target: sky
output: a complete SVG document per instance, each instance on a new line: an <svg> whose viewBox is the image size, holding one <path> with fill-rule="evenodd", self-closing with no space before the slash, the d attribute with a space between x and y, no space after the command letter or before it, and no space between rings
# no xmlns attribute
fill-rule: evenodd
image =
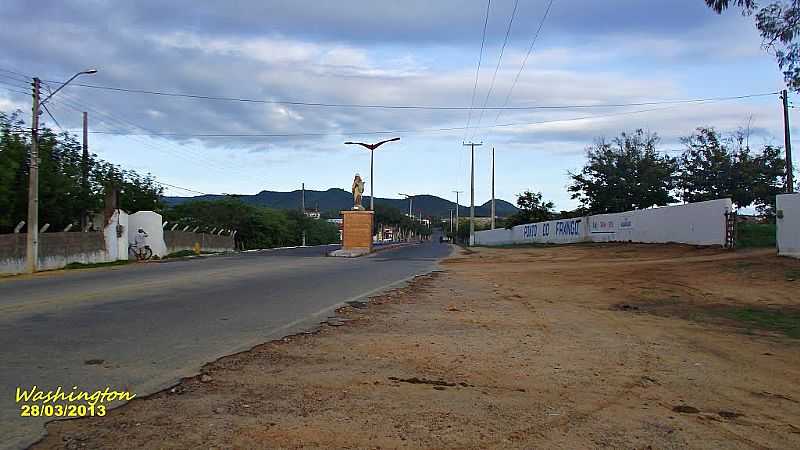
<svg viewBox="0 0 800 450"><path fill-rule="evenodd" d="M342 143L401 137L375 151L375 196L399 198L399 193L432 194L453 200L458 189L462 205L469 203L470 149L462 145L466 140L484 143L475 149L475 202L482 205L491 196L491 148L496 152L496 197L512 201L524 190L541 191L560 211L578 206L567 190L569 174L582 168L586 150L596 139L642 128L661 135L660 151L675 155L683 149L680 139L702 125L727 133L748 127L751 145L782 144L782 113L777 95L702 103L643 106L575 108L581 106L740 96L776 92L785 86L774 58L763 50L753 19L732 11L718 16L700 0L554 0L544 21L549 0L491 0L482 57L481 45L488 2L481 0L338 0L234 0L226 2L65 0L41 1L35 10L24 0L4 0L0 25L0 111L30 111L29 78L38 75L51 90L78 71L96 67L98 74L82 76L73 83L129 89L268 101L246 102L151 95L70 85L52 97L47 106L62 128L79 132L82 111L89 112L90 150L107 161L158 177L169 195L191 196L201 193L253 194L262 190L327 189L335 186L348 190L356 172L371 186L369 151ZM365 108L297 105L284 102L366 105L458 107L462 109ZM481 110L487 107L571 106L557 109ZM47 114L43 116L46 126L57 126Z"/></svg>

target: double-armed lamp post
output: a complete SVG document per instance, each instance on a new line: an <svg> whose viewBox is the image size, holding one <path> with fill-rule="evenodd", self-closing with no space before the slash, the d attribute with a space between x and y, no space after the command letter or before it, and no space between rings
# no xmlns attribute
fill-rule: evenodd
<svg viewBox="0 0 800 450"><path fill-rule="evenodd" d="M359 142L353 142L349 141L344 143L346 145L359 145L364 147L370 150L370 178L369 182L370 186L370 210L374 211L374 165L374 150L380 146L388 142L398 141L401 139L398 137L390 139L371 144Z"/></svg>
<svg viewBox="0 0 800 450"><path fill-rule="evenodd" d="M38 133L40 109L46 107L46 103L57 93L80 75L90 75L98 72L94 69L89 69L75 74L45 98L40 101L40 92L41 82L39 78L33 78L33 104L32 111L31 146L29 180L28 217L26 243L26 271L33 274L37 269L38 261L38 212L39 207L38 194L38 168L39 164L38 145Z"/></svg>

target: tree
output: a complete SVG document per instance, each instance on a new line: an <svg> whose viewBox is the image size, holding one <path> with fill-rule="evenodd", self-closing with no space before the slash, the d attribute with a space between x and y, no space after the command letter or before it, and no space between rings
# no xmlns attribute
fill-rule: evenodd
<svg viewBox="0 0 800 450"><path fill-rule="evenodd" d="M70 224L79 222L82 211L101 210L103 206L105 187L111 185L121 189L121 208L131 213L141 210L158 210L162 209L161 198L163 190L150 174L143 176L133 171L125 170L98 159L94 154L89 156L89 192L82 188L82 148L75 136L68 133L55 134L51 129L41 128L39 138L39 207L41 224L50 223L53 230L60 230ZM31 147L30 132L24 128L24 123L20 118L20 111L9 114L0 113L0 233L11 231L16 224L27 217L28 182L30 165L29 156Z"/></svg>
<svg viewBox="0 0 800 450"><path fill-rule="evenodd" d="M573 199L577 199L592 214L618 212L666 205L676 200L670 195L675 186L677 167L676 159L658 153L656 149L659 139L658 135L638 129L632 134L623 133L609 142L604 139L598 139L594 145L586 148L587 162L581 172L577 173L568 172L573 183L568 187Z"/></svg>
<svg viewBox="0 0 800 450"><path fill-rule="evenodd" d="M705 0L706 4L716 12L721 13L732 5L743 9L743 14L748 15L755 13L757 27L762 37L762 46L768 51L774 54L779 65L782 70L787 86L794 91L800 90L800 44L796 43L796 38L800 33L800 0L780 1L774 1L766 6L759 8L755 0Z"/></svg>
<svg viewBox="0 0 800 450"><path fill-rule="evenodd" d="M303 215L299 211L287 210L277 210L244 203L241 199L230 196L220 200L210 201L191 201L168 208L165 212L165 220L184 226L210 228L223 228L236 230L237 247L250 249L297 245L301 243L302 229L306 230L307 244L314 245L333 243L338 242L338 227L326 221L311 219Z"/></svg>
<svg viewBox="0 0 800 450"><path fill-rule="evenodd" d="M786 163L782 156L783 148L767 145L762 149L761 153L753 158L751 170L752 176L751 186L757 210L762 214L770 217L774 216L776 201L776 196L786 192L785 183Z"/></svg>
<svg viewBox="0 0 800 450"><path fill-rule="evenodd" d="M736 134L730 139L722 139L713 128L699 128L692 136L682 139L687 148L680 158L680 173L678 179L678 187L685 202L696 202L722 198L731 198L734 204L740 208L755 204L761 212L769 213L775 204L775 196L783 191L783 174L785 163L781 156L781 149L765 145L760 154L752 155L749 147L743 143L744 139L741 134Z"/></svg>
<svg viewBox="0 0 800 450"><path fill-rule="evenodd" d="M554 203L550 201L544 202L542 192L534 193L526 190L525 192L517 196L517 205L519 209L516 213L509 217L506 223L506 228L511 228L518 225L540 222L553 219Z"/></svg>

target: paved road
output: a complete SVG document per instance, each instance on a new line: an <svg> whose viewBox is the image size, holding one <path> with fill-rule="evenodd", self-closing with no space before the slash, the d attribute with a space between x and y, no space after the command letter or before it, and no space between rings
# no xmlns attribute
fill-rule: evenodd
<svg viewBox="0 0 800 450"><path fill-rule="evenodd" d="M77 271L69 271L0 280L0 448L25 447L42 435L44 419L21 418L14 398L17 386L36 385L47 390L62 386L69 391L75 385L86 391L107 387L126 388L141 396L165 388L184 376L194 375L205 362L314 326L329 315L340 303L377 291L415 275L428 272L451 250L448 245L432 242L351 259L324 257L327 248L316 247L247 253L162 263ZM103 360L102 364L86 364L86 360Z"/></svg>

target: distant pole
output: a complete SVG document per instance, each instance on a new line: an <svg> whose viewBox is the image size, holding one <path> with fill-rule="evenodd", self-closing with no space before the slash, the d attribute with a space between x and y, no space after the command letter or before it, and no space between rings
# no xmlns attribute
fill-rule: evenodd
<svg viewBox="0 0 800 450"><path fill-rule="evenodd" d="M492 169L491 184L492 182L491 191L491 229L494 230L495 228L495 219L496 215L495 204L495 150L493 146L492 151Z"/></svg>
<svg viewBox="0 0 800 450"><path fill-rule="evenodd" d="M38 135L40 100L40 78L33 78L33 98L32 115L31 138L31 146L29 176L28 217L26 243L26 268L28 273L33 273L37 271L38 251L38 170L39 159L38 150Z"/></svg>
<svg viewBox="0 0 800 450"><path fill-rule="evenodd" d="M302 223L301 221L302 227L302 246L306 246L306 233L304 224L306 215L305 200L305 194L304 183L302 183L301 186L302 193L301 197L302 219L301 217Z"/></svg>
<svg viewBox="0 0 800 450"><path fill-rule="evenodd" d="M786 173L787 193L794 193L794 185L793 170L791 146L790 126L789 117L789 113L788 94L787 90L783 90L781 95L783 102L784 125L786 160Z"/></svg>
<svg viewBox="0 0 800 450"><path fill-rule="evenodd" d="M471 176L470 187L471 191L470 216L469 241L469 245L473 247L475 238L474 235L475 212L474 195L474 174L475 170L474 157L474 147L483 145L480 143L475 143L473 142L467 143L466 142L462 145L471 147Z"/></svg>
<svg viewBox="0 0 800 450"><path fill-rule="evenodd" d="M451 236L453 233L453 218L454 216L453 211L454 210L450 209L450 219L449 217L450 232Z"/></svg>
<svg viewBox="0 0 800 450"><path fill-rule="evenodd" d="M459 219L459 208L460 210L459 194L463 192L464 191L459 191L456 190L452 191L456 194L455 227L454 242L458 241L457 240L459 229L459 224L460 226Z"/></svg>
<svg viewBox="0 0 800 450"><path fill-rule="evenodd" d="M89 195L88 179L89 165L88 140L88 113L84 111L82 114L83 118L83 132L82 149L81 172L81 189L83 197L84 206L81 210L80 225L80 229L84 230L86 226L88 210L85 206Z"/></svg>

